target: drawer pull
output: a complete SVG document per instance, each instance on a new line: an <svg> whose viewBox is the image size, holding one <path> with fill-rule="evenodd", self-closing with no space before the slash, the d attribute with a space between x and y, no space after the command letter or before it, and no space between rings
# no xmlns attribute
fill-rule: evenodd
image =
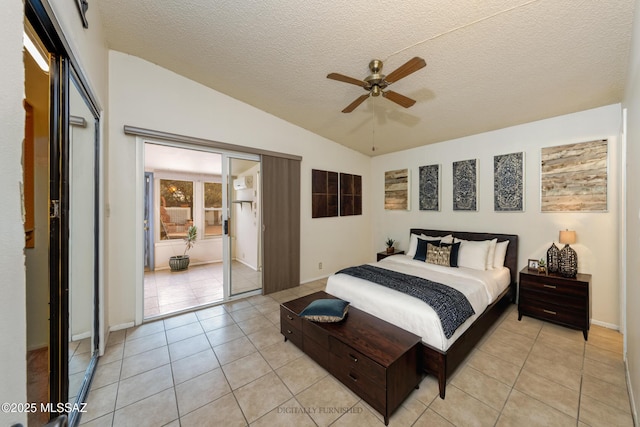
<svg viewBox="0 0 640 427"><path fill-rule="evenodd" d="M543 286L547 288L556 289L557 287L556 285L552 285L544 284Z"/></svg>
<svg viewBox="0 0 640 427"><path fill-rule="evenodd" d="M550 314L555 315L558 314L554 311L543 309L544 312Z"/></svg>
<svg viewBox="0 0 640 427"><path fill-rule="evenodd" d="M358 358L352 355L353 354L348 354L349 356L353 361L353 362L357 363L358 362Z"/></svg>
<svg viewBox="0 0 640 427"><path fill-rule="evenodd" d="M349 373L349 377L354 381L357 382L358 380L358 378L351 373Z"/></svg>
<svg viewBox="0 0 640 427"><path fill-rule="evenodd" d="M287 314L287 318L290 320L293 320L293 317Z"/></svg>
<svg viewBox="0 0 640 427"><path fill-rule="evenodd" d="M289 334L292 334L293 332L291 330L287 330L288 335Z"/></svg>

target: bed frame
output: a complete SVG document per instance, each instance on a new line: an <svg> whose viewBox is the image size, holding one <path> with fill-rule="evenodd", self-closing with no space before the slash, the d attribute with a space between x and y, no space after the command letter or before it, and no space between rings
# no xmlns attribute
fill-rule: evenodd
<svg viewBox="0 0 640 427"><path fill-rule="evenodd" d="M499 241L509 241L504 265L510 269L511 282L508 288L490 305L486 309L464 333L444 352L422 342L422 369L427 373L435 376L438 380L440 398L445 399L446 380L462 362L509 305L515 302L517 287L518 235L468 232L460 232L412 228L409 233L418 235L423 234L430 236L439 237L451 234L456 238L475 241L496 239Z"/></svg>

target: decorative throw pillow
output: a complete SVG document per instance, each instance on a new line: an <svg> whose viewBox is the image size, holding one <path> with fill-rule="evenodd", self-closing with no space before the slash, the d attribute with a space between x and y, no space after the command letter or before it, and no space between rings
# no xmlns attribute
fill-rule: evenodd
<svg viewBox="0 0 640 427"><path fill-rule="evenodd" d="M421 261L426 261L427 251L427 244L437 245L441 244L439 240L426 240L418 237L417 242L417 246L415 254L413 259Z"/></svg>
<svg viewBox="0 0 640 427"><path fill-rule="evenodd" d="M450 261L452 246L446 246L434 245L428 242L427 247L427 251L426 262L429 263L444 266L450 266Z"/></svg>
<svg viewBox="0 0 640 427"><path fill-rule="evenodd" d="M300 317L302 317L312 321L329 323L342 321L347 314L349 306L349 302L339 299L317 299L309 304L300 314Z"/></svg>
<svg viewBox="0 0 640 427"><path fill-rule="evenodd" d="M454 267L458 267L458 258L459 250L461 243L459 242L455 242L457 243L441 243L440 246L445 247L451 247L450 262L449 266Z"/></svg>

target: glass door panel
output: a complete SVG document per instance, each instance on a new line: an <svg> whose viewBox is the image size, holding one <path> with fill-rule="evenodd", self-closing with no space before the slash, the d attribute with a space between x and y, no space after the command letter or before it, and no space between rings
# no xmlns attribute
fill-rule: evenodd
<svg viewBox="0 0 640 427"><path fill-rule="evenodd" d="M262 289L261 221L260 208L260 162L258 156L226 155L225 192L224 198L227 205L223 209L225 213L224 227L225 244L226 280L228 295L233 296Z"/></svg>
<svg viewBox="0 0 640 427"><path fill-rule="evenodd" d="M96 252L97 239L96 206L97 187L96 182L96 123L93 115L76 86L76 82L73 78L69 90L70 120L69 139L69 297L69 361L68 396L70 402L74 402L82 387L88 387L85 377L96 348L94 335L95 327L95 290L97 277Z"/></svg>

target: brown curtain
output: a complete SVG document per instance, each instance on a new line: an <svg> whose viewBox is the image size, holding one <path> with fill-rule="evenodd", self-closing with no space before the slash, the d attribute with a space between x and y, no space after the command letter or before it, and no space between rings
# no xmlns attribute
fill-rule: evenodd
<svg viewBox="0 0 640 427"><path fill-rule="evenodd" d="M262 173L263 227L263 294L268 294L300 285L300 160L262 155L261 169Z"/></svg>

